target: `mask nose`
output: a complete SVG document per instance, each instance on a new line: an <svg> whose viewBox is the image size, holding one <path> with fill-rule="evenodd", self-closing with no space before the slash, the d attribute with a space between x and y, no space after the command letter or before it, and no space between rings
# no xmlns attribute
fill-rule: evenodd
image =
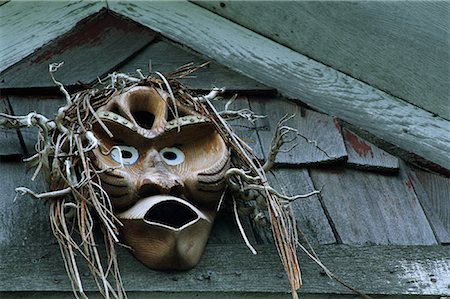
<svg viewBox="0 0 450 299"><path fill-rule="evenodd" d="M169 171L166 166L161 160L157 151L151 151L147 156L145 164L148 167L138 180L138 194L140 198L150 197L156 195L167 195L180 196L184 191L184 185L179 176Z"/></svg>
<svg viewBox="0 0 450 299"><path fill-rule="evenodd" d="M150 172L145 174L140 183L138 188L139 192L139 197L142 198L148 197L156 195L169 195L178 196L182 194L184 189L183 183L181 181L177 176L170 173L165 173L156 171L154 172Z"/></svg>

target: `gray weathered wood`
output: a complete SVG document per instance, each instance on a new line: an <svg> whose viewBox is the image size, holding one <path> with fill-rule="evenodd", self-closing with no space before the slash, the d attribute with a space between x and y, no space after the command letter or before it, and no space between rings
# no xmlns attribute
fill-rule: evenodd
<svg viewBox="0 0 450 299"><path fill-rule="evenodd" d="M304 234L309 242L313 244L332 244L336 242L333 232L322 207L318 196L315 195L310 197L294 201L291 205L297 224L298 229ZM281 193L290 196L309 193L315 190L307 169L299 169L280 168L273 170L273 175L268 176L272 186Z"/></svg>
<svg viewBox="0 0 450 299"><path fill-rule="evenodd" d="M45 189L42 181L38 177L35 182L31 182L30 179L33 173L27 172L24 164L20 161L8 162L10 161L0 161L0 179L1 183L0 202L0 246L26 246L30 244L37 246L40 244L48 244L54 241L53 239L49 222L48 207L43 201L38 201L26 196L22 197L20 196L14 201L16 195L15 190L16 187L25 186L37 192L41 192Z"/></svg>
<svg viewBox="0 0 450 299"><path fill-rule="evenodd" d="M61 97L53 96L15 96L11 95L9 98L12 109L15 115L26 115L29 113L34 111L43 115L50 119L54 119L55 116L59 107L63 106L65 104L65 100ZM26 128L20 129L23 138L27 153L31 155L31 154L35 153L35 146L37 139L37 135L38 129L34 127L35 128Z"/></svg>
<svg viewBox="0 0 450 299"><path fill-rule="evenodd" d="M281 152L277 155L275 163L281 164L308 165L345 159L347 154L343 140L337 125L332 117L306 109L295 103L278 98L263 96L253 96L249 98L251 108L256 114L268 116L258 122L257 127L264 153L264 157L268 156L273 136L279 121L283 116L294 114L296 116L285 124L297 130L300 134L296 141L299 144L289 152ZM289 149L294 143L284 145L283 149ZM287 136L290 137L295 136L295 133Z"/></svg>
<svg viewBox="0 0 450 299"><path fill-rule="evenodd" d="M55 86L48 72L48 65L55 62L64 62L63 66L55 74L56 79L67 86L72 86L82 82L86 84L97 81L97 78L102 77L109 72L115 71L116 67L147 45L156 37L156 33L131 21L120 18L103 10L102 11L81 22L70 31L38 50L30 56L4 72L0 76L0 88L26 88Z"/></svg>
<svg viewBox="0 0 450 299"><path fill-rule="evenodd" d="M196 1L197 4L303 54L361 80L389 93L435 113L450 120L449 97L450 57L448 53L450 49L450 3L445 1L290 1L283 2L267 1L252 2L238 1Z"/></svg>
<svg viewBox="0 0 450 299"><path fill-rule="evenodd" d="M396 98L386 93L280 45L191 3L155 2L111 2L110 8L143 24L171 39L180 42L230 68L277 89L288 97L300 99L319 110L338 117L367 131L389 142L450 170L450 159L447 154L450 150L450 137L448 133L450 122Z"/></svg>
<svg viewBox="0 0 450 299"><path fill-rule="evenodd" d="M428 194L430 200L434 210L446 227L448 232L450 233L450 179L430 172L423 171L419 169L414 169L415 172L421 184L425 190Z"/></svg>
<svg viewBox="0 0 450 299"><path fill-rule="evenodd" d="M158 71L164 73L171 72L188 63L193 62L197 65L211 60L211 59L182 46L163 39L150 45L120 68L121 72L131 73L135 72L138 68L142 69L146 74L148 71L150 59L152 71ZM259 83L214 62L211 62L208 66L198 71L190 76L194 78L180 80L182 83L191 88L196 89L210 90L214 87L225 87L229 90L268 90L269 88Z"/></svg>
<svg viewBox="0 0 450 299"><path fill-rule="evenodd" d="M214 222L214 225L208 240L208 244L241 244L245 244L236 224L235 219L231 211L221 211L217 216ZM251 244L256 244L256 240L248 217L240 217L241 224L242 224L247 237Z"/></svg>
<svg viewBox="0 0 450 299"><path fill-rule="evenodd" d="M212 298L219 299L234 299L238 298L253 299L261 299L262 293L231 292L227 293L209 292L181 292L169 292L165 293L161 292L127 292L127 297L130 299L192 299L208 299ZM1 299L33 298L58 299L73 299L74 296L72 292L0 292ZM306 299L349 299L354 298L354 295L330 294L305 294L301 293L301 298ZM372 298L377 299L422 299L425 297L418 295L405 295L401 296L397 295L371 295ZM264 293L264 299L292 299L291 294L285 293ZM89 292L87 294L90 299L101 299L105 298L99 293Z"/></svg>
<svg viewBox="0 0 450 299"><path fill-rule="evenodd" d="M12 1L1 6L0 13L0 45L0 72L21 60L45 44L71 29L79 21L89 15L100 10L106 3L102 1L94 1L90 2L78 1L58 1L46 2L36 1L30 2Z"/></svg>
<svg viewBox="0 0 450 299"><path fill-rule="evenodd" d="M393 156L369 142L363 139L350 130L343 127L342 131L348 156L347 163L358 168L367 169L383 170L394 171L399 169L399 162L397 157Z"/></svg>
<svg viewBox="0 0 450 299"><path fill-rule="evenodd" d="M401 245L436 244L435 237L418 199L403 168L398 175L390 176L368 172L348 169L312 169L310 173L316 189L323 188L321 195L323 199L324 205L340 238L344 244L397 244Z"/></svg>
<svg viewBox="0 0 450 299"><path fill-rule="evenodd" d="M259 292L260 294L287 293L289 288L279 259L273 246L267 245L256 246L259 255L251 255L244 245L211 245L207 246L205 253L197 267L187 272L158 272L150 270L138 262L123 249L119 249L119 261L125 287L129 292L191 292L250 293ZM450 258L450 248L443 246L373 246L359 247L337 246L318 246L314 248L324 264L337 275L351 285L369 294L385 294L435 295L446 296L450 295L448 285ZM39 246L28 244L24 246L0 248L0 291L6 292L17 291L70 291L70 286L56 245ZM347 294L350 292L321 274L320 268L304 255L299 254L304 282L299 294ZM96 290L93 282L85 282L85 290ZM87 274L84 267L80 272ZM87 280L88 276L83 274L83 278Z"/></svg>
<svg viewBox="0 0 450 299"><path fill-rule="evenodd" d="M264 157L259 136L256 130L256 125L252 123L245 119L238 118L233 120L230 119L228 123L229 123L235 133L252 149L252 153L259 159L263 159ZM229 111L238 111L242 109L251 109L247 96L238 96L229 106ZM225 111L225 106L229 100L228 96L214 101L212 103L218 112Z"/></svg>
<svg viewBox="0 0 450 299"><path fill-rule="evenodd" d="M429 196L425 190L415 171L410 167L403 164L402 167L406 168L409 179L409 183L413 188L414 191L417 195L417 197L420 202L430 224L438 241L442 244L450 244L450 229L446 228L439 216L436 212L432 203L429 198ZM450 200L450 195L446 196L448 197L439 198L439 201L442 201L444 205L448 204ZM450 185L448 181L446 186L441 186L443 190L447 187L448 190L450 190ZM440 192L435 192L431 194L435 196ZM446 217L450 213L450 209L448 209ZM445 215L445 210L444 213L440 213Z"/></svg>
<svg viewBox="0 0 450 299"><path fill-rule="evenodd" d="M22 155L23 153L20 143L20 140L18 136L17 130L13 129L8 129L0 126L0 156L11 156ZM7 114L12 114L10 110L8 99L7 97L0 97L0 112Z"/></svg>

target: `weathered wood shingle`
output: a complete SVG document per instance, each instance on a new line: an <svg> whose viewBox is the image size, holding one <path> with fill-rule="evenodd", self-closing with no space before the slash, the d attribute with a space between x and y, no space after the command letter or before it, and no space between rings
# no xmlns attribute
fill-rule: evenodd
<svg viewBox="0 0 450 299"><path fill-rule="evenodd" d="M59 107L63 106L65 104L65 100L60 96L42 96L38 95L34 96L30 95L26 96L20 96L10 95L9 98L13 113L16 115L26 115L31 112L37 112L45 116L50 119L54 119L55 116ZM24 128L20 129L21 134L23 138L27 154L31 154L35 153L35 145L37 140L37 136L38 128L34 127L30 128Z"/></svg>
<svg viewBox="0 0 450 299"><path fill-rule="evenodd" d="M48 44L0 75L0 88L54 87L54 85L48 72L48 64L63 62L65 63L55 75L56 79L66 85L76 85L80 82L87 84L95 81L109 72L114 71L116 67L150 43L158 34L131 21L120 18L103 10L94 16L81 22L69 32Z"/></svg>
<svg viewBox="0 0 450 299"><path fill-rule="evenodd" d="M436 239L407 175L404 169L397 175L386 175L356 170L339 168L341 169L311 169L311 175L316 189L323 189L321 194L325 207L329 214L340 238L344 244L393 244L404 245L437 244Z"/></svg>
<svg viewBox="0 0 450 299"><path fill-rule="evenodd" d="M397 157L393 156L369 142L363 139L350 130L345 128L342 131L348 156L347 163L357 168L378 170L397 171L399 168L399 162Z"/></svg>
<svg viewBox="0 0 450 299"><path fill-rule="evenodd" d="M450 179L436 174L418 169L415 169L415 173L424 189L426 191L431 204L434 210L440 219L443 223L447 230L448 234L450 234Z"/></svg>
<svg viewBox="0 0 450 299"><path fill-rule="evenodd" d="M310 197L298 199L292 203L290 205L295 217L300 234L300 240L302 239L301 234L304 234L309 242L313 244L331 244L336 243L336 239L323 209L318 195L314 195ZM303 168L299 169L295 168L276 168L273 172L269 177L272 186L282 194L291 196L310 193L314 190L314 186L307 169Z"/></svg>
<svg viewBox="0 0 450 299"><path fill-rule="evenodd" d="M4 128L3 126L0 126L0 156L14 156L21 155L23 152L21 147L19 138L17 130ZM0 113L12 114L9 102L7 97L2 96L0 99Z"/></svg>
<svg viewBox="0 0 450 299"><path fill-rule="evenodd" d="M268 155L273 137L280 119L287 115L294 115L296 116L284 124L298 130L299 135L296 141L285 145L282 149L287 149L298 143L290 152L280 152L276 158L276 163L286 165L304 165L319 164L346 159L347 154L342 136L332 117L304 108L297 104L286 100L280 97L260 96L253 96L249 98L251 110L257 114L267 116L257 122L257 129L263 149L265 158ZM290 134L287 138L292 138L296 134Z"/></svg>
<svg viewBox="0 0 450 299"><path fill-rule="evenodd" d="M169 73L186 64L192 62L197 65L199 65L211 59L194 51L166 39L162 39L151 44L120 68L120 71L128 73L135 73L137 68L147 73L150 65L153 72ZM266 91L272 89L249 78L227 68L215 62L211 62L208 66L201 69L190 76L190 79L180 80L187 86L194 89L203 89L208 90L214 87L225 87L229 90L243 91Z"/></svg>

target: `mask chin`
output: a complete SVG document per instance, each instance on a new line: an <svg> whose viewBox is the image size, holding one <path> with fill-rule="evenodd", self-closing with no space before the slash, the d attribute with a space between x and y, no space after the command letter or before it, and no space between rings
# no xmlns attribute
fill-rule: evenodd
<svg viewBox="0 0 450 299"><path fill-rule="evenodd" d="M150 268L158 270L185 270L194 267L198 262L204 250L212 225L212 220L211 216L204 213L190 203L182 199L176 197L163 195L158 195L142 199L129 209L117 215L123 225L121 233L126 243L133 248L133 254L143 263Z"/></svg>

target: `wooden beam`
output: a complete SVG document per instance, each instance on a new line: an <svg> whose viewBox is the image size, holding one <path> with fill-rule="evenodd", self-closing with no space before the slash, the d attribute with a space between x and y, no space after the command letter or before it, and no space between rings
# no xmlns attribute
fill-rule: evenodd
<svg viewBox="0 0 450 299"><path fill-rule="evenodd" d="M138 22L211 58L268 86L276 88L285 96L300 100L323 112L336 116L369 132L399 147L450 170L450 160L448 156L450 149L450 136L448 132L450 122L392 96L384 92L274 42L191 3L155 2L111 2L109 8Z"/></svg>
<svg viewBox="0 0 450 299"><path fill-rule="evenodd" d="M1 6L0 11L0 41L0 72L20 61L40 47L71 29L78 22L87 16L98 11L107 3L103 1L54 1L50 2L32 1L20 2L22 1L11 1Z"/></svg>
<svg viewBox="0 0 450 299"><path fill-rule="evenodd" d="M183 272L158 272L146 268L123 249L119 249L119 263L125 287L130 292L204 292L237 293L286 294L290 288L275 249L272 245L255 246L259 254L253 256L243 244L235 244L225 245L209 244L199 264L194 269ZM450 248L445 246L373 246L359 247L337 246L315 246L315 251L327 267L349 284L369 294L390 295L425 295L446 296L450 295L448 284L450 280ZM23 246L0 246L0 292L22 292L26 291L41 292L70 292L70 284L67 278L57 244L45 245L27 244ZM300 294L350 294L348 290L326 277L317 265L301 253L300 258L304 284L300 290ZM89 274L83 266L80 270L86 291L96 291L95 283L89 279Z"/></svg>
<svg viewBox="0 0 450 299"><path fill-rule="evenodd" d="M0 89L23 89L53 87L55 86L48 72L49 64L56 62L64 62L64 66L55 74L56 79L67 87L77 85L81 82L85 84L96 83L98 79L114 71L131 57L142 50L157 37L157 33L128 19L124 19L110 13L106 9L102 10L77 23L77 25L39 49L29 56L0 74Z"/></svg>
<svg viewBox="0 0 450 299"><path fill-rule="evenodd" d="M446 1L282 1L220 1L194 1L195 3L240 25L301 53L391 94L450 120L449 98L450 94L450 85L447 81L450 77L450 20L450 2Z"/></svg>

